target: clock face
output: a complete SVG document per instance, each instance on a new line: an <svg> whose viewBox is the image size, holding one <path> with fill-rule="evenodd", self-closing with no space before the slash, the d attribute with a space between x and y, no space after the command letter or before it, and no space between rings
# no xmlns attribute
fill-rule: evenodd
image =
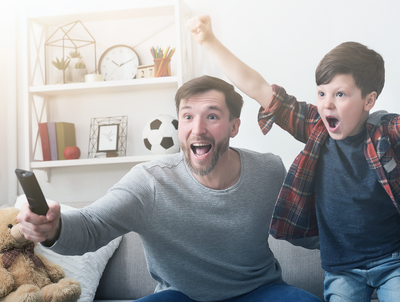
<svg viewBox="0 0 400 302"><path fill-rule="evenodd" d="M139 64L139 60L137 55L133 49L127 46L123 45L116 45L106 50L101 57L99 61L99 71L103 76L105 81L119 80L123 80L134 79L136 75Z"/></svg>

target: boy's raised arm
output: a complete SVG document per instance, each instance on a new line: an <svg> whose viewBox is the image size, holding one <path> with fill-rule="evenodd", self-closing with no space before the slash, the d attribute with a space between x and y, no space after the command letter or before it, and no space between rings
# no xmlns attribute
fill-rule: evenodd
<svg viewBox="0 0 400 302"><path fill-rule="evenodd" d="M271 102L272 94L272 88L259 73L244 63L225 47L215 36L212 29L210 16L205 15L192 18L187 22L187 27L191 32L196 41L204 47L210 54L221 69L234 85L247 95L257 101L262 107L267 108Z"/></svg>

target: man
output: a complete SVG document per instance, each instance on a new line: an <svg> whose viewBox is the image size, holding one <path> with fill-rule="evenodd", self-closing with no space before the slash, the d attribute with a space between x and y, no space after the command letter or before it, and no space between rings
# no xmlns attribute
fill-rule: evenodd
<svg viewBox="0 0 400 302"><path fill-rule="evenodd" d="M59 253L77 255L100 248L114 238L131 231L137 232L141 237L146 254L149 269L152 277L159 282L155 293L138 301L267 301L321 301L311 294L283 283L280 267L268 245L268 229L274 204L285 175L285 170L280 158L272 154L264 154L229 147L229 140L237 135L240 124L240 114L243 102L242 97L234 91L233 86L217 78L204 76L185 83L178 91L175 98L179 124L178 132L182 153L165 156L161 159L136 166L102 198L80 211L72 211L60 214L59 205L52 203L46 217L33 214L25 204L18 218L26 238L37 241Z"/></svg>

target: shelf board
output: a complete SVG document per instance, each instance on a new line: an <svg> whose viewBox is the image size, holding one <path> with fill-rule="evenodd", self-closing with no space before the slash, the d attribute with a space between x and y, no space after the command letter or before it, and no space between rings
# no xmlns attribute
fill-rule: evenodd
<svg viewBox="0 0 400 302"><path fill-rule="evenodd" d="M88 22L110 20L120 20L132 18L138 18L159 16L174 15L175 11L175 6L180 2L177 0L153 0L149 1L131 1L121 5L115 2L94 6L89 3L82 2L82 4L79 8L73 7L69 7L55 8L55 6L48 10L31 8L28 17L29 19L38 21L43 24L50 26L52 25L57 26L79 20L83 22Z"/></svg>
<svg viewBox="0 0 400 302"><path fill-rule="evenodd" d="M32 93L47 96L56 96L61 94L66 95L89 93L117 92L126 91L131 91L143 89L177 88L178 88L178 76L171 76L169 77L150 78L114 81L108 81L85 83L75 83L51 85L29 86L29 92Z"/></svg>
<svg viewBox="0 0 400 302"><path fill-rule="evenodd" d="M142 156L132 156L122 157L102 158L84 159L68 160L46 161L37 161L31 162L31 169L43 169L63 167L85 166L94 165L116 164L131 163L136 164L149 161L160 158L164 155L144 155Z"/></svg>

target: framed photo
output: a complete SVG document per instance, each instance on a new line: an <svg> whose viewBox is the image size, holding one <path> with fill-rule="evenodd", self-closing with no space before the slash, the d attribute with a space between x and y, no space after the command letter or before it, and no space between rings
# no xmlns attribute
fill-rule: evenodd
<svg viewBox="0 0 400 302"><path fill-rule="evenodd" d="M128 116L114 116L112 117L99 117L91 119L89 141L88 158L109 157L115 157L126 156L128 121Z"/></svg>
<svg viewBox="0 0 400 302"><path fill-rule="evenodd" d="M110 152L114 151L114 152L118 151L119 131L119 124L112 124L110 125L99 125L98 134L97 148L97 152Z"/></svg>

